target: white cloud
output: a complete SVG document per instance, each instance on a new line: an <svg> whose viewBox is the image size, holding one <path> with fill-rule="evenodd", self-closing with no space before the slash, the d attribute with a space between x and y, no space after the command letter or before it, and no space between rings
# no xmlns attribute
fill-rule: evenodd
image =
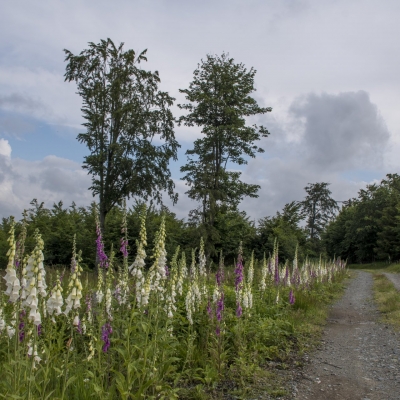
<svg viewBox="0 0 400 400"><path fill-rule="evenodd" d="M311 93L295 100L289 108L289 113L279 115L283 120L274 119L271 129L274 133L263 142L267 157L259 157L250 161L242 176L245 182L259 184L261 188L257 199L245 199L240 207L257 219L267 215L272 215L290 201L303 199L305 195L304 187L309 183L328 182L334 199L342 201L356 196L360 189L391 171L385 160L391 138L385 123L376 105L371 102L368 93L360 91L335 94L324 93L320 95Z"/></svg>
<svg viewBox="0 0 400 400"><path fill-rule="evenodd" d="M4 156L7 160L8 159L11 157L11 147L8 141L2 138L0 138L0 156Z"/></svg>
<svg viewBox="0 0 400 400"><path fill-rule="evenodd" d="M90 178L77 162L53 156L48 156L39 161L29 161L10 157L11 153L11 147L6 140L0 138L0 164L1 168L0 177L0 217L6 217L13 215L18 218L24 209L29 207L29 203L35 198L39 201L44 201L47 207L51 207L53 203L58 203L61 199L66 205L70 205L73 201L80 206L88 206L93 199L91 193L88 189L90 185Z"/></svg>

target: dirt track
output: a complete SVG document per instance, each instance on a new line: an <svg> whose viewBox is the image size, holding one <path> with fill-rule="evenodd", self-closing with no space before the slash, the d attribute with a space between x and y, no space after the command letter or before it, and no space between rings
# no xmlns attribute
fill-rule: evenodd
<svg viewBox="0 0 400 400"><path fill-rule="evenodd" d="M307 365L303 369L300 379L296 378L292 383L294 388L293 399L331 400L335 399L355 400L359 399L368 400L400 400L400 347L399 336L389 327L379 322L379 314L372 298L372 275L365 272L357 272L356 277L350 280L342 299L332 306L328 322L323 335L323 341L319 350L311 355Z"/></svg>

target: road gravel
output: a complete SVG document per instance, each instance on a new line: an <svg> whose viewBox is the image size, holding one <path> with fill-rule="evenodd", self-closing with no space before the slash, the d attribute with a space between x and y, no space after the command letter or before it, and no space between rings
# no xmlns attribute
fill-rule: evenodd
<svg viewBox="0 0 400 400"><path fill-rule="evenodd" d="M400 348L399 335L390 327L380 322L380 314L373 300L372 293L373 279L370 273L360 271L355 273L355 277L349 281L343 297L332 306L327 324L322 337L322 344L318 350L309 355L305 355L306 364L300 372L294 374L292 382L292 399L333 400L339 399L350 400L400 400ZM400 284L399 276L395 276L395 280Z"/></svg>

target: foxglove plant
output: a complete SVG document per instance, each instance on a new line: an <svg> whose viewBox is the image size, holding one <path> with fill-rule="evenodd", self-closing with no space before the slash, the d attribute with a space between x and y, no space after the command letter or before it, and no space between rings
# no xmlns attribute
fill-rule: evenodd
<svg viewBox="0 0 400 400"><path fill-rule="evenodd" d="M15 335L16 329L14 326L10 326L8 324L6 328L7 334L10 339Z"/></svg>
<svg viewBox="0 0 400 400"><path fill-rule="evenodd" d="M274 279L275 285L279 285L280 281L279 261L278 254L279 250L279 246L275 238L274 246L273 255L272 255L274 271Z"/></svg>
<svg viewBox="0 0 400 400"><path fill-rule="evenodd" d="M219 266L218 270L216 274L216 286L218 289L218 293L219 295L216 304L216 318L217 322L216 331L218 337L221 333L221 325L223 317L223 313L225 308L224 301L224 293L223 289L224 273L224 259L221 251L220 255Z"/></svg>
<svg viewBox="0 0 400 400"><path fill-rule="evenodd" d="M278 288L276 297L275 302L277 304L279 304L280 298L279 288Z"/></svg>
<svg viewBox="0 0 400 400"><path fill-rule="evenodd" d="M161 300L163 300L163 294L165 289L163 284L167 277L165 268L166 264L166 260L165 239L166 235L165 228L165 216L163 216L161 222L159 230L156 235L153 253L152 259L153 257L154 261L149 271L145 285L149 286L151 291L153 291L159 294Z"/></svg>
<svg viewBox="0 0 400 400"><path fill-rule="evenodd" d="M252 283L253 283L254 271L254 252L253 250L248 268L247 281L244 285L243 296L243 307L246 309L251 309L253 304Z"/></svg>
<svg viewBox="0 0 400 400"><path fill-rule="evenodd" d="M192 249L192 262L190 268L190 277L192 285L193 293L195 297L195 304L196 310L200 306L202 299L202 294L200 290L199 273L198 266L197 268L196 261L195 251L196 250Z"/></svg>
<svg viewBox="0 0 400 400"><path fill-rule="evenodd" d="M33 366L32 364L33 369L36 369L36 364L40 362L41 360L41 359L38 354L37 348L37 344L35 343L30 342L28 345L28 355L29 357L33 357Z"/></svg>
<svg viewBox="0 0 400 400"><path fill-rule="evenodd" d="M237 317L241 317L242 313L241 300L242 302L243 292L243 284L244 276L243 269L242 248L242 244L240 241L240 243L237 262L235 270L235 282L236 304L236 315Z"/></svg>
<svg viewBox="0 0 400 400"><path fill-rule="evenodd" d="M26 279L28 283L26 293L26 297L23 304L26 307L30 308L28 319L37 326L41 324L41 315L38 306L40 298L46 296L46 290L47 286L45 282L45 271L43 265L43 260L44 258L43 253L44 243L37 229L35 232L35 237L36 245L28 260L26 268Z"/></svg>
<svg viewBox="0 0 400 400"><path fill-rule="evenodd" d="M195 299L196 297L193 291L193 289L192 284L189 283L189 284L185 299L185 305L187 317L188 321L190 325L193 325L193 313L195 310Z"/></svg>
<svg viewBox="0 0 400 400"><path fill-rule="evenodd" d="M126 304L127 300L128 292L129 288L128 283L128 275L129 271L128 266L128 249L127 226L127 219L126 202L124 199L124 210L122 223L121 232L123 236L120 241L121 246L120 250L123 256L123 266L119 272L119 276L115 292L116 299L120 305Z"/></svg>
<svg viewBox="0 0 400 400"><path fill-rule="evenodd" d="M295 303L295 298L292 288L289 293L289 304L292 305Z"/></svg>
<svg viewBox="0 0 400 400"><path fill-rule="evenodd" d="M4 319L3 302L1 296L0 298L0 336L5 327L6 327L6 323Z"/></svg>
<svg viewBox="0 0 400 400"><path fill-rule="evenodd" d="M200 243L200 248L199 252L198 261L199 283L201 292L203 296L207 296L207 292L206 275L207 274L206 267L206 258L204 248L204 242L203 238L201 238Z"/></svg>
<svg viewBox="0 0 400 400"><path fill-rule="evenodd" d="M108 266L106 273L106 284L105 303L106 319L107 317L108 321L112 321L113 320L112 311L112 296L111 289L113 282L113 277L114 279L113 272L114 252L111 248L111 253Z"/></svg>
<svg viewBox="0 0 400 400"><path fill-rule="evenodd" d="M196 267L195 256L195 251L196 250L192 249L192 262L190 268L189 276L190 278L188 286L188 290L186 294L185 303L187 314L187 319L192 326L193 322L192 315L195 310L199 308L202 297L199 289L198 280L199 275Z"/></svg>
<svg viewBox="0 0 400 400"><path fill-rule="evenodd" d="M6 270L6 274L4 278L6 282L6 289L5 294L9 297L9 302L14 303L19 299L20 295L20 281L17 276L15 266L16 246L14 234L14 229L15 227L14 220L12 220L9 235L8 241L9 245L9 249L7 253L8 258L8 262Z"/></svg>
<svg viewBox="0 0 400 400"><path fill-rule="evenodd" d="M20 273L21 273L23 262L25 251L25 243L27 232L27 212L25 209L22 214L23 216L20 233L18 237L16 251L15 263L16 269L18 269ZM21 287L22 285L22 279L21 281Z"/></svg>
<svg viewBox="0 0 400 400"><path fill-rule="evenodd" d="M222 286L224 278L224 269L222 252L221 250L220 255L219 266L215 276L215 280L216 284L214 290L212 299L214 304L216 305L221 295L222 291Z"/></svg>
<svg viewBox="0 0 400 400"><path fill-rule="evenodd" d="M180 246L178 246L173 257L171 261L171 267L169 275L169 283L167 291L166 300L166 306L165 310L168 318L172 318L174 313L177 309L175 304L176 302L176 286L178 278L178 259L180 248Z"/></svg>
<svg viewBox="0 0 400 400"><path fill-rule="evenodd" d="M293 265L292 274L290 279L290 283L293 285L298 286L300 277L298 265L298 243L296 246L295 255L293 261Z"/></svg>
<svg viewBox="0 0 400 400"><path fill-rule="evenodd" d="M96 232L97 236L96 243L97 255L99 266L99 268L103 268L104 269L108 268L108 258L104 251L104 244L102 238L101 230L100 227L100 223L96 214Z"/></svg>
<svg viewBox="0 0 400 400"><path fill-rule="evenodd" d="M289 262L290 261L286 260L285 267L284 285L285 286L291 286L291 275L289 266Z"/></svg>
<svg viewBox="0 0 400 400"><path fill-rule="evenodd" d="M183 291L183 287L184 281L185 280L187 276L187 272L186 259L185 252L182 252L181 257L179 263L179 267L178 278L176 288L178 294L182 296Z"/></svg>
<svg viewBox="0 0 400 400"><path fill-rule="evenodd" d="M90 332L89 331L88 335L90 338L88 346L89 354L86 360L89 361L94 357L95 353L95 349L94 342L98 341L97 340L95 336Z"/></svg>
<svg viewBox="0 0 400 400"><path fill-rule="evenodd" d="M145 284L144 270L146 254L145 249L147 245L146 223L146 207L144 204L140 213L140 221L141 225L139 234L140 240L136 242L137 248L137 252L135 260L129 268L129 270L132 275L136 280L135 282L136 294L137 305L140 307L142 304L142 292L144 288Z"/></svg>
<svg viewBox="0 0 400 400"><path fill-rule="evenodd" d="M21 310L19 317L19 324L18 328L19 336L19 341L20 343L24 341L25 337L25 320L26 314L25 310Z"/></svg>
<svg viewBox="0 0 400 400"><path fill-rule="evenodd" d="M111 335L113 331L110 323L108 322L102 326L102 332L101 339L103 340L104 344L102 350L106 353L111 345L110 336Z"/></svg>
<svg viewBox="0 0 400 400"><path fill-rule="evenodd" d="M265 252L264 253L263 258L263 262L261 270L261 280L259 286L260 291L263 292L265 291L266 287L266 281L268 273L268 264L266 259Z"/></svg>
<svg viewBox="0 0 400 400"><path fill-rule="evenodd" d="M50 316L54 314L58 316L62 313L61 308L63 305L62 288L59 274L57 274L56 282L55 286L52 291L48 300L47 301L47 312L48 312Z"/></svg>
<svg viewBox="0 0 400 400"><path fill-rule="evenodd" d="M104 282L103 275L103 269L98 268L98 276L97 289L95 295L96 302L100 305L102 301L104 296L103 287Z"/></svg>
<svg viewBox="0 0 400 400"><path fill-rule="evenodd" d="M82 267L80 266L81 256L81 251L76 255L76 236L74 236L73 245L73 252L71 262L71 273L69 282L68 287L69 293L67 297L65 302L66 306L64 313L68 317L72 309L77 310L79 309L81 305L80 301L82 297L82 285L80 277L82 272ZM73 321L73 326L79 326L79 319L78 312L76 312Z"/></svg>
<svg viewBox="0 0 400 400"><path fill-rule="evenodd" d="M93 321L92 302L92 295L90 291L86 296L85 302L86 304L86 310L87 320L90 325Z"/></svg>
<svg viewBox="0 0 400 400"><path fill-rule="evenodd" d="M204 241L202 237L200 241L199 260L199 273L200 277L205 277L206 275L206 258L204 248Z"/></svg>

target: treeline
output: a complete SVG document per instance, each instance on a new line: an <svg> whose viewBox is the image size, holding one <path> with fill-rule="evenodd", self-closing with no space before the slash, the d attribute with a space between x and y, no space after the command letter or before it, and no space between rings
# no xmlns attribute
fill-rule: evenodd
<svg viewBox="0 0 400 400"><path fill-rule="evenodd" d="M300 202L292 202L274 216L260 219L257 224L244 212L236 209L220 208L215 220L215 235L213 239L213 250L209 261L216 261L221 250L227 263L232 263L235 259L239 242L243 241L243 246L249 253L254 249L256 259L262 259L265 251L267 257L272 253L275 239L279 242L279 257L282 262L293 257L297 246L299 246L299 258L315 255L310 242L307 227L300 227L303 216ZM77 207L74 203L70 206L65 206L61 201L50 208L34 199L26 213L27 235L26 247L27 253L34 248L33 233L38 228L45 243L44 255L46 264L60 267L70 265L73 239L76 234L77 250L82 250L83 264L87 269L95 268L96 252L96 219L97 207L94 202L88 207ZM147 210L146 226L148 237L148 253L152 247L163 214L166 219L167 240L166 245L167 252L171 257L178 245L190 256L191 249L198 247L203 231L200 225L180 219L166 207L156 207L152 204ZM105 248L108 253L114 248L118 259L121 255L119 251L123 213L123 208L116 205L107 216L104 236ZM127 209L127 217L129 248L132 260L136 252L136 241L139 236L140 224L139 213L143 203L138 202ZM0 228L0 267L4 269L8 261L6 256L8 248L7 239L11 218L3 218ZM20 233L23 222L22 218L16 225L16 236Z"/></svg>
<svg viewBox="0 0 400 400"><path fill-rule="evenodd" d="M344 204L337 217L327 227L324 236L324 241L328 254L335 254L352 262L363 263L377 261L394 261L400 259L400 176L396 174L389 174L378 184L372 184L359 191L358 197L351 199Z"/></svg>

